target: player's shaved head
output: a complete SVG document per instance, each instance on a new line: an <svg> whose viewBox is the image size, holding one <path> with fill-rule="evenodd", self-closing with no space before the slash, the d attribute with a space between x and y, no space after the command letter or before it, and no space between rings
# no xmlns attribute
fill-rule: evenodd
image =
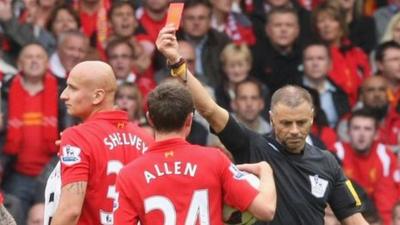
<svg viewBox="0 0 400 225"><path fill-rule="evenodd" d="M296 107L305 102L307 102L313 109L313 103L312 98L308 91L298 86L292 85L287 85L283 87L274 92L271 99L271 111L273 112L276 105L278 104L282 104L292 108Z"/></svg>
<svg viewBox="0 0 400 225"><path fill-rule="evenodd" d="M117 88L116 79L113 71L110 65L106 63L99 61L87 61L77 64L71 71L70 76L76 76L77 79L87 85L87 87L104 89L110 92L115 92Z"/></svg>
<svg viewBox="0 0 400 225"><path fill-rule="evenodd" d="M113 108L115 95L117 88L116 80L112 68L106 63L99 61L86 61L78 64L72 69L67 80L67 85L60 97L65 103L69 114L80 118L85 119L97 111L110 110Z"/></svg>

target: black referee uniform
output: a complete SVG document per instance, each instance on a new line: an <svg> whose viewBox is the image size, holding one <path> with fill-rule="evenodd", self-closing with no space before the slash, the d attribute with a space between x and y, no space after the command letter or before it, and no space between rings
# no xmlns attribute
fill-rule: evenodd
<svg viewBox="0 0 400 225"><path fill-rule="evenodd" d="M231 115L226 126L218 135L222 142L233 155L237 163L253 163L261 161L265 161L269 163L273 169L277 193L277 207L274 219L271 223L256 223L260 224L283 225L324 225L324 211L328 202L337 218L341 220L356 213L361 211L361 202L353 187L344 175L342 170L333 155L328 152L307 144L302 154L290 154L285 148L272 138L260 135L240 125L239 125Z"/></svg>

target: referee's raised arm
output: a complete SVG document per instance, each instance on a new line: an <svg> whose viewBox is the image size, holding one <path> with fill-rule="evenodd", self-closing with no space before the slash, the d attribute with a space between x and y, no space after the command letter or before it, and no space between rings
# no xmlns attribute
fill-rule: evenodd
<svg viewBox="0 0 400 225"><path fill-rule="evenodd" d="M224 129L229 119L229 115L228 111L218 105L212 98L207 91L199 81L193 75L190 71L186 69L186 65L183 60L178 51L178 43L175 34L175 26L170 24L165 26L164 28L160 30L156 43L157 48L166 58L171 69L172 76L178 77L186 83L191 92L194 101L195 107L198 111L209 123L216 133L218 133Z"/></svg>

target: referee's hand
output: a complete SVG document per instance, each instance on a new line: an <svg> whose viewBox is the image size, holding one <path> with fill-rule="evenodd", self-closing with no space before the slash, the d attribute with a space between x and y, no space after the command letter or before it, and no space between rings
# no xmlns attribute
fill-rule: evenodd
<svg viewBox="0 0 400 225"><path fill-rule="evenodd" d="M165 56L167 60L170 65L177 63L180 59L181 57L178 51L178 44L175 33L176 29L174 25L172 24L168 24L160 30L156 42L157 49Z"/></svg>

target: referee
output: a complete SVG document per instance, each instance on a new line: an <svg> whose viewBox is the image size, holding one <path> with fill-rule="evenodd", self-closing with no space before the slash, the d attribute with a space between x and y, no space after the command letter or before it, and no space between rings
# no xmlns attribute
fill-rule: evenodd
<svg viewBox="0 0 400 225"><path fill-rule="evenodd" d="M267 161L274 171L278 197L276 214L270 225L324 225L324 210L328 203L338 219L345 225L361 225L368 224L360 213L362 204L350 181L344 175L339 165L331 154L310 145L306 144L305 140L312 124L314 111L310 94L302 88L295 86L286 86L276 91L272 96L270 116L274 134L270 137L262 136L253 132L237 123L227 111L215 103L201 84L186 68L186 64L179 55L174 26L168 25L160 31L156 44L159 51L166 57L171 68L171 74L181 79L186 83L192 94L196 108L202 116L206 118L215 132L234 157L237 163L252 163L262 161Z"/></svg>

